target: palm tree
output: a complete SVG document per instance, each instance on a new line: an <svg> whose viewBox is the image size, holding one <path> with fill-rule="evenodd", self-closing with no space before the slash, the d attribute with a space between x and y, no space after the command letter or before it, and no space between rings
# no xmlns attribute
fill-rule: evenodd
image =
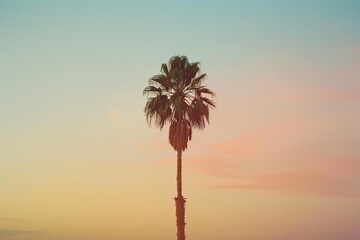
<svg viewBox="0 0 360 240"><path fill-rule="evenodd" d="M185 240L185 199L182 195L182 153L187 147L188 141L191 140L193 128L203 129L209 121L209 109L216 107L212 99L216 94L202 84L207 74L200 74L199 62L189 63L187 56L173 56L168 63L161 64L161 73L150 78L148 85L143 91L143 94L147 96L147 102L144 110L147 121L149 125L153 124L161 129L167 124L169 124L169 143L177 153L177 196L175 197L177 224L177 240Z"/></svg>

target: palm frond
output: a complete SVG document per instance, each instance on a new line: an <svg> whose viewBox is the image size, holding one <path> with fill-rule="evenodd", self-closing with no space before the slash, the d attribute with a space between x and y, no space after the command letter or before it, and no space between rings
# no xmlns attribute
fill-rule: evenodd
<svg viewBox="0 0 360 240"><path fill-rule="evenodd" d="M205 127L205 122L210 123L209 121L210 119L209 111L209 107L205 102L198 98L195 98L189 108L188 114L189 118L190 121L193 126L197 128L202 129Z"/></svg>
<svg viewBox="0 0 360 240"><path fill-rule="evenodd" d="M167 66L164 62L161 66L161 71L167 76L169 76L169 71Z"/></svg>
<svg viewBox="0 0 360 240"><path fill-rule="evenodd" d="M168 76L162 75L164 74L158 74L160 75L156 75L151 78L150 78L148 83L149 85L153 85L157 87L159 87L163 89L168 90L171 88L172 84Z"/></svg>
<svg viewBox="0 0 360 240"><path fill-rule="evenodd" d="M182 60L180 56L173 56L169 61L168 65L170 68L170 72L174 70L175 69L180 69L181 67Z"/></svg>
<svg viewBox="0 0 360 240"><path fill-rule="evenodd" d="M202 74L197 77L192 79L190 84L189 85L189 89L197 88L201 86L201 84L205 79L208 76L205 74L206 73Z"/></svg>
<svg viewBox="0 0 360 240"><path fill-rule="evenodd" d="M187 56L173 56L166 65L164 62L161 66L161 74L156 75L149 79L149 85L143 90L143 94L149 98L145 106L144 111L147 121L149 125L153 124L161 129L167 124L169 124L169 144L176 150L180 150L184 151L187 147L188 143L192 138L192 129L197 128L201 129L205 127L206 123L209 124L210 117L209 113L210 109L216 107L213 98L216 94L207 87L202 85L207 76L205 73L200 74L199 62L189 63Z"/></svg>
<svg viewBox="0 0 360 240"><path fill-rule="evenodd" d="M195 92L196 96L201 97L203 93L204 94L208 94L212 96L210 97L214 97L215 95L215 93L213 91L206 87L202 86L195 88Z"/></svg>
<svg viewBox="0 0 360 240"><path fill-rule="evenodd" d="M148 101L145 106L144 110L147 121L151 126L152 121L153 123L154 121L155 125L161 129L163 128L167 121L170 121L172 113L172 110L167 96L165 95L159 95L155 97L153 97L148 99Z"/></svg>
<svg viewBox="0 0 360 240"><path fill-rule="evenodd" d="M157 95L161 95L163 91L164 90L159 87L151 86L152 85L148 86L143 90L143 95L146 96L144 95L148 96L152 94L155 94L157 97Z"/></svg>
<svg viewBox="0 0 360 240"><path fill-rule="evenodd" d="M210 106L211 108L215 108L216 106L214 101L213 100L206 97L200 97L200 100L206 103L206 105Z"/></svg>
<svg viewBox="0 0 360 240"><path fill-rule="evenodd" d="M192 79L196 77L200 70L199 65L200 64L199 62L195 62L195 63L188 64L188 65L185 70L185 76L186 82L186 86L189 86L192 81Z"/></svg>

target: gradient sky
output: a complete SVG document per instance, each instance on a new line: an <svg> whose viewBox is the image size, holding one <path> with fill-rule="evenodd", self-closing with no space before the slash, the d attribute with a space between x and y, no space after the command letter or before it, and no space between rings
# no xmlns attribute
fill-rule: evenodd
<svg viewBox="0 0 360 240"><path fill-rule="evenodd" d="M174 55L187 55L190 61L200 61L202 70L208 74L207 85L217 93L217 107L211 114L211 125L202 131L196 131L184 156L183 182L184 194L187 198L186 229L189 239L224 240L356 240L360 239L360 68L360 1L249 1L79 1L0 1L0 240L119 240L176 239L174 199L175 194L176 154L167 142L167 129L161 132L147 125L142 111L147 100L141 94L149 78L160 71L160 65Z"/></svg>

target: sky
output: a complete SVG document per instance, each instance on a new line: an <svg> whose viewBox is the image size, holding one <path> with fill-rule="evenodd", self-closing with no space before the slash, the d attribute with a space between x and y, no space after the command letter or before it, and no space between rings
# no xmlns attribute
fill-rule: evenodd
<svg viewBox="0 0 360 240"><path fill-rule="evenodd" d="M176 153L168 143L166 130L148 126L143 111L146 101L142 94L149 78L159 73L161 63L166 63L173 55L186 55L191 62L201 61L201 71L208 74L205 84L216 93L216 107L211 113L211 123L204 130L195 131L187 151L183 153L183 191L186 198L186 233L188 239L265 240L359 240L360 233L360 109L360 1L284 1L235 1L231 0L213 1L90 1L0 0L0 240L126 240L175 239Z"/></svg>

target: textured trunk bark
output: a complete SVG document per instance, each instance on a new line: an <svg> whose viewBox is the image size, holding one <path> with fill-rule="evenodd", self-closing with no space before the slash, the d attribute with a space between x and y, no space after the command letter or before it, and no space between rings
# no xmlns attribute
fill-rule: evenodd
<svg viewBox="0 0 360 240"><path fill-rule="evenodd" d="M185 240L185 204L186 200L185 199L182 195L182 151L180 147L177 152L177 197L175 197L176 212L176 216L177 220L176 219L177 227L177 240Z"/></svg>

